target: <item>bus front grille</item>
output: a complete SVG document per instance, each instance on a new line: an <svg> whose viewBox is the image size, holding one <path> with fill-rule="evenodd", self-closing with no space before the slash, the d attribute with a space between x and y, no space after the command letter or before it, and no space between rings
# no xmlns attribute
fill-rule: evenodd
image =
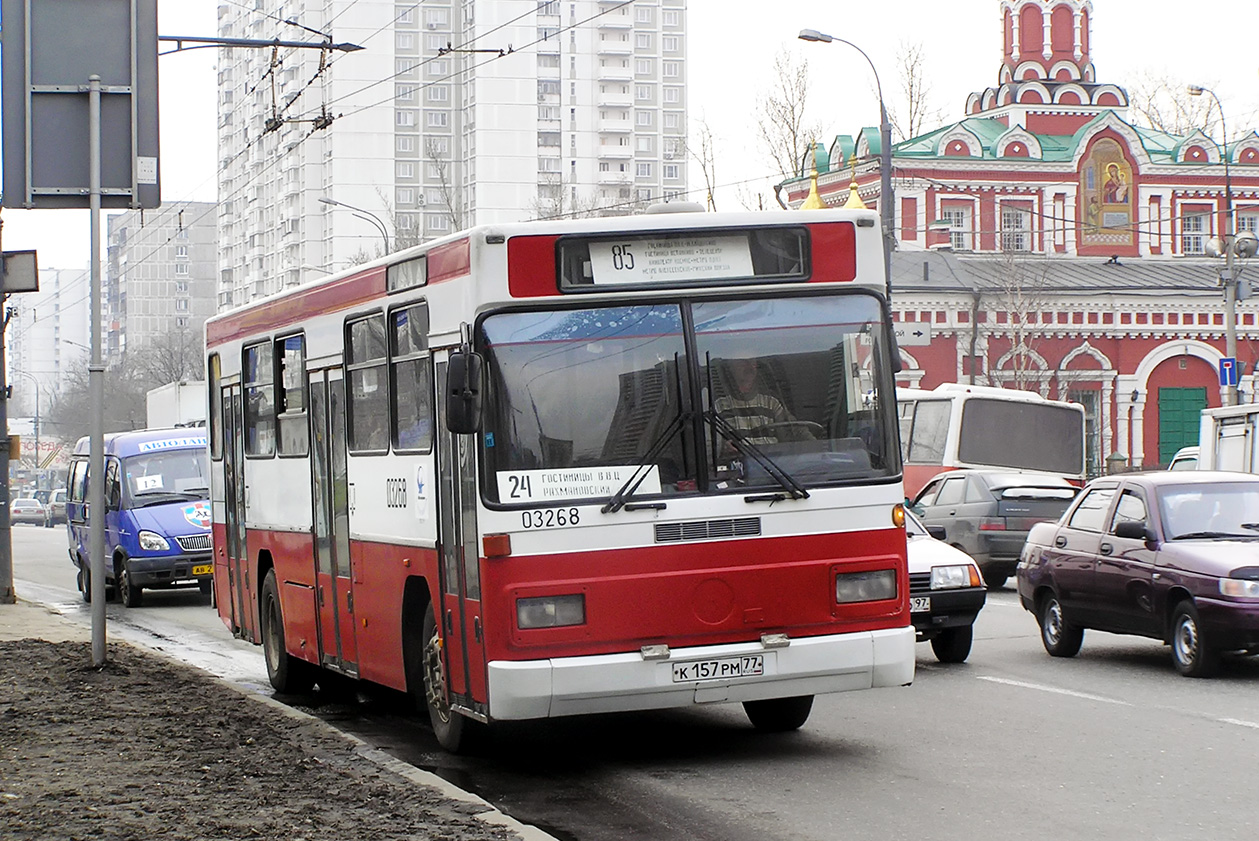
<svg viewBox="0 0 1259 841"><path fill-rule="evenodd" d="M761 524L759 517L723 519L674 523L655 524L655 539L656 543L712 539L725 539L737 537L757 536L761 534Z"/></svg>

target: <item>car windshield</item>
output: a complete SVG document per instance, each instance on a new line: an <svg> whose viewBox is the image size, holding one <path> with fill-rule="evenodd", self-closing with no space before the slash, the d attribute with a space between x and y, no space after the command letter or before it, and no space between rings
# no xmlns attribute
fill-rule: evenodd
<svg viewBox="0 0 1259 841"><path fill-rule="evenodd" d="M631 495L635 498L757 487L798 494L803 487L895 475L900 466L896 455L886 337L879 300L864 293L807 297L633 304L552 311L507 312L490 315L480 323L478 339L489 369L484 447L487 495L492 502L530 504Z"/></svg>
<svg viewBox="0 0 1259 841"><path fill-rule="evenodd" d="M204 449L185 448L159 451L130 457L123 461L126 492L130 500L142 505L159 498L206 499L209 494L209 479L207 453Z"/></svg>
<svg viewBox="0 0 1259 841"><path fill-rule="evenodd" d="M1259 482L1240 481L1163 487L1158 490L1158 498L1167 539L1259 538Z"/></svg>

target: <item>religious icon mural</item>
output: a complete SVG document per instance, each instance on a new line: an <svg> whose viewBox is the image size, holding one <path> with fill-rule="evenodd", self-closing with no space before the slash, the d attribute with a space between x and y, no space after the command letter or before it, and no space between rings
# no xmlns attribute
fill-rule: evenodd
<svg viewBox="0 0 1259 841"><path fill-rule="evenodd" d="M1080 218L1079 242L1081 246L1132 246L1135 240L1132 181L1132 169L1125 156L1121 145L1114 139L1104 137L1097 140L1081 163L1079 188Z"/></svg>

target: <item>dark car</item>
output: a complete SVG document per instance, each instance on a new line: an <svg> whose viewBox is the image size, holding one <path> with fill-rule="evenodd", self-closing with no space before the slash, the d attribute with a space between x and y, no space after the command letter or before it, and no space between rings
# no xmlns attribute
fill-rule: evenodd
<svg viewBox="0 0 1259 841"><path fill-rule="evenodd" d="M1021 604L1038 617L1043 645L1052 656L1073 657L1081 647L1085 628L1145 636L1170 644L1174 666L1185 676L1207 676L1216 669L1222 651L1259 653L1259 475L1206 471L1160 472L1094 479L1058 523L1037 525L1031 531L1016 573Z"/></svg>
<svg viewBox="0 0 1259 841"><path fill-rule="evenodd" d="M973 625L986 600L986 587L977 567L969 556L935 536L912 514L907 512L905 528L907 540L911 619L919 641L929 641L938 660L947 663L961 663L969 656L973 638Z"/></svg>
<svg viewBox="0 0 1259 841"><path fill-rule="evenodd" d="M918 494L911 507L928 527L941 526L944 530L944 540L970 555L979 566L989 587L998 589L1013 574L1029 530L1037 523L1059 519L1079 490L1060 475L972 469L943 472L933 477Z"/></svg>

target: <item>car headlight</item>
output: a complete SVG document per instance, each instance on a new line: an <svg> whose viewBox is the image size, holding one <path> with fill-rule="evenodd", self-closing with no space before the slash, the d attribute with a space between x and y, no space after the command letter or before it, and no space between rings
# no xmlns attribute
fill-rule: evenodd
<svg viewBox="0 0 1259 841"><path fill-rule="evenodd" d="M894 599L897 595L896 571L889 569L838 574L836 577L836 600L839 604Z"/></svg>
<svg viewBox="0 0 1259 841"><path fill-rule="evenodd" d="M585 624L585 613L584 594L516 599L518 627L522 629L561 627Z"/></svg>
<svg viewBox="0 0 1259 841"><path fill-rule="evenodd" d="M1222 578L1219 582L1219 589L1222 594L1227 596L1245 598L1259 598L1259 580L1249 580L1229 578Z"/></svg>
<svg viewBox="0 0 1259 841"><path fill-rule="evenodd" d="M138 535L139 545L142 550L149 551L165 551L170 549L169 544L167 540L160 535L150 531L140 531Z"/></svg>
<svg viewBox="0 0 1259 841"><path fill-rule="evenodd" d="M931 581L930 586L932 590L943 589L961 588L971 586L978 586L978 572L971 564L961 564L959 565L937 566L931 568Z"/></svg>

